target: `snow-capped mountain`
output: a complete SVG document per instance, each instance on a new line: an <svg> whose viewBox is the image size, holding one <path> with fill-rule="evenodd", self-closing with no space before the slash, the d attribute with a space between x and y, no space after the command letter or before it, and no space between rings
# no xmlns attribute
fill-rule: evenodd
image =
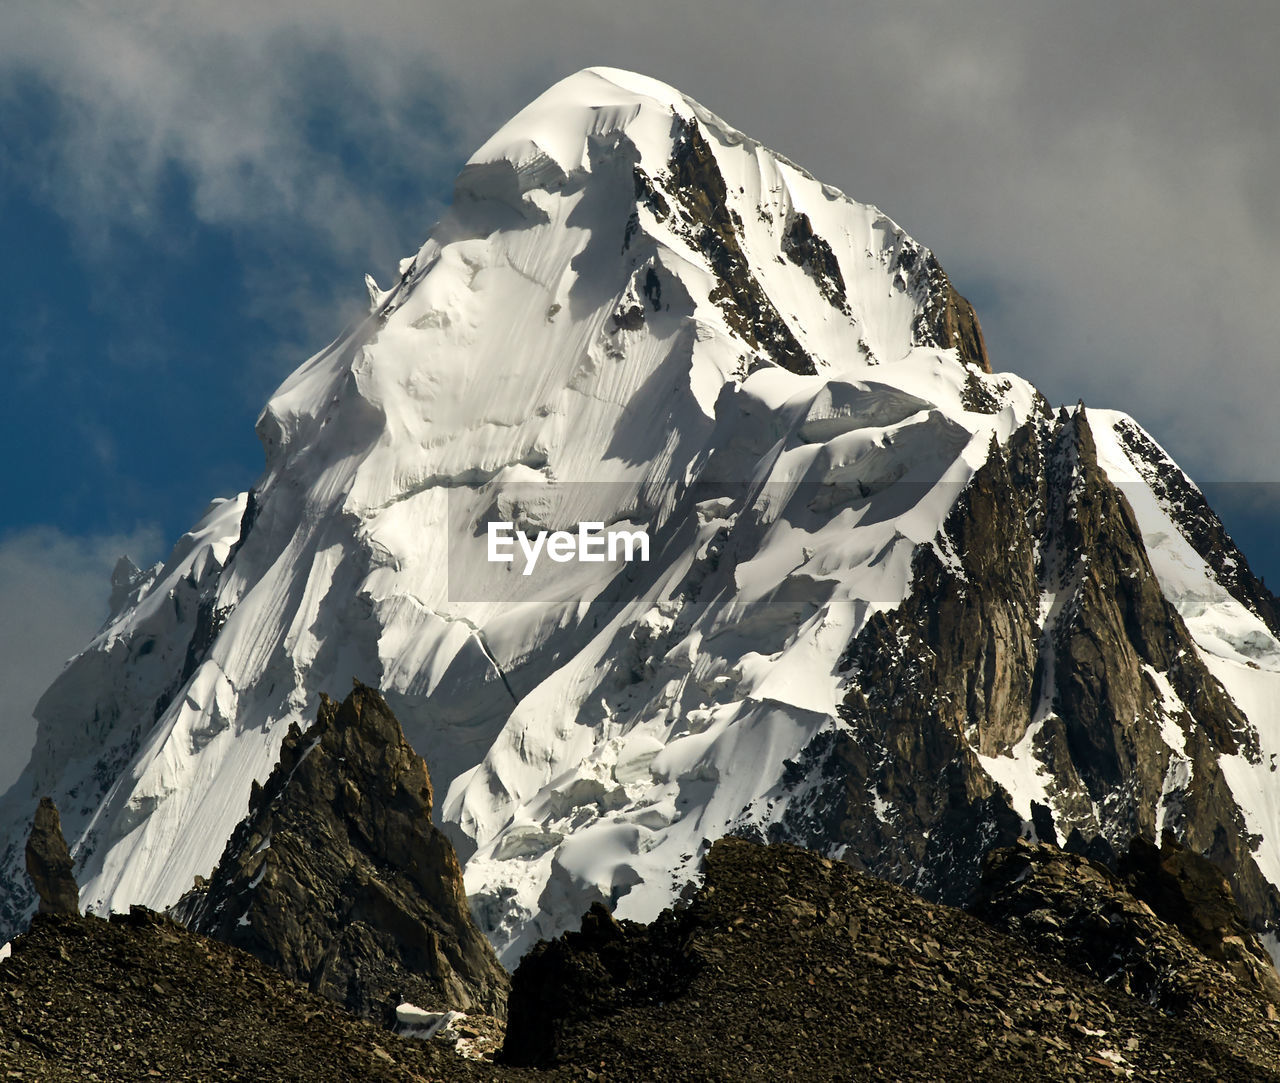
<svg viewBox="0 0 1280 1083"><path fill-rule="evenodd" d="M112 620L43 697L34 759L0 806L4 925L16 928L32 905L20 862L35 797L53 794L74 851L84 907L168 906L214 865L294 721L306 727L322 693L344 693L353 677L382 689L445 796L436 813L458 846L475 915L507 963L602 899L624 917L650 919L688 885L710 840L742 832L801 842L943 898L963 898L985 847L1029 830L1097 849L1167 829L1226 869L1248 916L1265 930L1280 924L1280 801L1273 774L1280 747L1280 613L1186 476L1130 417L1078 407L1056 414L1024 379L990 372L976 318L932 255L877 209L848 199L664 84L619 70L591 69L565 79L517 115L473 156L458 178L453 206L388 290L370 284L369 318L290 375L258 419L267 465L253 491L214 504L160 568L118 570ZM649 534L648 562L490 562L486 525L501 521L531 532L590 523Z"/></svg>

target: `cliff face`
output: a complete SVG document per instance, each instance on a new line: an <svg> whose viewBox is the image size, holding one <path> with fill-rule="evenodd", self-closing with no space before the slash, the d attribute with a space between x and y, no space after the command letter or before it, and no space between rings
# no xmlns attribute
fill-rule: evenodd
<svg viewBox="0 0 1280 1083"><path fill-rule="evenodd" d="M324 699L314 726L304 733L294 727L284 741L280 762L264 786L254 788L247 817L235 831L210 881L183 898L174 911L189 927L246 950L292 978L358 1014L390 1022L397 1004L407 999L421 1007L504 1013L508 979L489 945L472 923L453 846L432 824L433 791L425 764L406 742L394 716L378 692L358 684L341 706Z"/></svg>
<svg viewBox="0 0 1280 1083"><path fill-rule="evenodd" d="M841 663L852 684L841 709L842 727L817 739L793 765L792 785L803 793L771 835L813 846L840 845L844 860L957 904L976 887L981 853L1030 831L1110 861L1136 835L1155 837L1166 831L1224 871L1253 928L1269 930L1280 916L1280 899L1254 860L1255 845L1220 765L1226 756L1259 763L1257 734L1204 661L1181 616L1160 588L1130 503L1101 467L1088 417L1083 409L1035 418L992 453L957 502L936 545L922 547L916 557L912 594L899 609L876 615L851 643Z"/></svg>
<svg viewBox="0 0 1280 1083"><path fill-rule="evenodd" d="M930 284L929 294L930 302L921 316L920 328L935 344L944 349L955 348L961 361L989 375L992 370L978 316L971 303L955 289L948 275L931 253L925 262Z"/></svg>

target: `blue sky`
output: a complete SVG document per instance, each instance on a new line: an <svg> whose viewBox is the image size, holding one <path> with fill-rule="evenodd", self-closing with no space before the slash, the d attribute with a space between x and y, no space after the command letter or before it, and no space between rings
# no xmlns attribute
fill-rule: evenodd
<svg viewBox="0 0 1280 1083"><path fill-rule="evenodd" d="M667 80L856 198L876 203L934 251L981 313L995 365L1029 376L1054 400L1128 409L1201 481L1247 483L1207 489L1255 566L1280 585L1274 409L1280 391L1274 323L1280 220L1273 194L1280 156L1273 125L1280 99L1267 46L1280 34L1280 9L1269 3L1226 3L1200 13L1153 4L1032 5L1010 2L793 5L785 11L753 0L634 4L481 0L463 4L220 3L131 0L85 5L17 0L0 11L0 330L6 350L0 453L10 465L0 508L0 731L25 747L33 699L104 618L110 568L123 549L140 561L159 559L213 497L249 487L262 463L252 424L273 387L364 307L363 273L388 283L398 259L416 249L445 202L458 167L493 128L557 78L593 62L630 67ZM0 758L0 786L26 755Z"/></svg>

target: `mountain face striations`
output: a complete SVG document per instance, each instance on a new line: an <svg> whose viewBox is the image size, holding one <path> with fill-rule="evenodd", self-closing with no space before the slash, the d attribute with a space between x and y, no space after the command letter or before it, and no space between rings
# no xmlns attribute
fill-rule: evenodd
<svg viewBox="0 0 1280 1083"><path fill-rule="evenodd" d="M320 694L355 677L382 692L445 795L431 812L456 848L475 920L508 966L598 902L620 919L650 920L690 887L713 840L732 834L801 844L940 900L959 902L979 883L982 853L1028 835L1112 862L1134 836L1171 837L1224 872L1249 927L1271 938L1280 924L1280 807L1274 799L1280 740L1280 612L1190 480L1130 417L1083 406L1056 411L1018 375L993 373L976 316L932 253L875 208L849 199L669 87L629 72L591 68L559 83L499 130L461 170L452 206L386 290L372 284L369 317L286 379L258 419L267 464L252 491L215 503L158 568L117 570L112 619L42 697L34 758L0 806L0 919L17 930L36 904L21 868L31 806L49 793L61 810L86 908L167 907L216 866L243 816L279 816L261 789L280 760L301 764L318 710L325 742L346 724ZM534 533L595 524L648 534L649 560L520 564L488 560L485 531L500 520ZM276 867L243 839L227 851L224 887ZM499 993L452 958L449 969L481 1004ZM303 971L349 990L351 976L309 957ZM377 894L372 880L342 887L342 906ZM216 921L240 920L230 894Z"/></svg>

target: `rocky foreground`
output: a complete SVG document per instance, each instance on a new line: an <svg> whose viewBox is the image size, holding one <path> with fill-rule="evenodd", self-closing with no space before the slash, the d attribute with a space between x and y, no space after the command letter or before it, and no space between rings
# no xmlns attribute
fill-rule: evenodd
<svg viewBox="0 0 1280 1083"><path fill-rule="evenodd" d="M56 808L40 804L26 854L41 911L0 964L0 1078L42 1080L470 1080L479 1079L726 1080L1167 1080L1280 1081L1280 981L1215 865L1172 842L1135 841L1112 870L1084 855L1026 841L988 853L969 912L928 901L886 881L803 849L727 837L709 849L699 890L648 926L616 920L599 904L584 916L580 930L534 947L509 981L471 920L453 847L431 824L431 780L381 695L359 684L340 707L326 701L310 731L291 733L276 771L253 797L216 870L166 916L139 908L107 920L81 914Z"/></svg>
<svg viewBox="0 0 1280 1083"><path fill-rule="evenodd" d="M239 950L186 930L165 917L139 909L111 921L63 915L37 915L29 932L13 943L13 956L0 964L0 1078L11 1080L149 1080L182 1081L279 1080L475 1080L492 1078L492 1071L471 1065L442 1044L408 1041L346 1012Z"/></svg>
<svg viewBox="0 0 1280 1083"><path fill-rule="evenodd" d="M684 909L668 911L650 926L616 922L600 907L586 915L582 930L536 948L513 975L506 1042L495 1063L466 1060L448 1040L410 1041L357 1018L236 949L141 910L115 920L42 914L0 967L0 1069L11 1079L347 1080L588 1079L1095 1080L1280 1081L1280 1025L1268 995L1238 979L1137 902L1146 935L1195 962L1192 999L1158 1009L1073 967L1068 949L1055 958L967 913L921 900L906 891L805 851L727 839L710 850L703 885ZM1092 904L1105 918L1123 893L1119 880L1096 874Z"/></svg>
<svg viewBox="0 0 1280 1083"><path fill-rule="evenodd" d="M600 908L589 913L581 932L535 948L513 979L505 1056L512 1062L596 1067L609 1078L698 1079L1034 1080L1137 1079L1261 1081L1280 1078L1280 1030L1270 1001L1206 959L1199 1003L1226 1002L1249 1008L1220 1021L1205 1013L1159 1011L956 909L928 903L897 887L803 851L725 839L707 857L705 883L686 910L667 912L648 928L614 921ZM1152 931L1172 942L1185 942L1172 927L1152 917Z"/></svg>

